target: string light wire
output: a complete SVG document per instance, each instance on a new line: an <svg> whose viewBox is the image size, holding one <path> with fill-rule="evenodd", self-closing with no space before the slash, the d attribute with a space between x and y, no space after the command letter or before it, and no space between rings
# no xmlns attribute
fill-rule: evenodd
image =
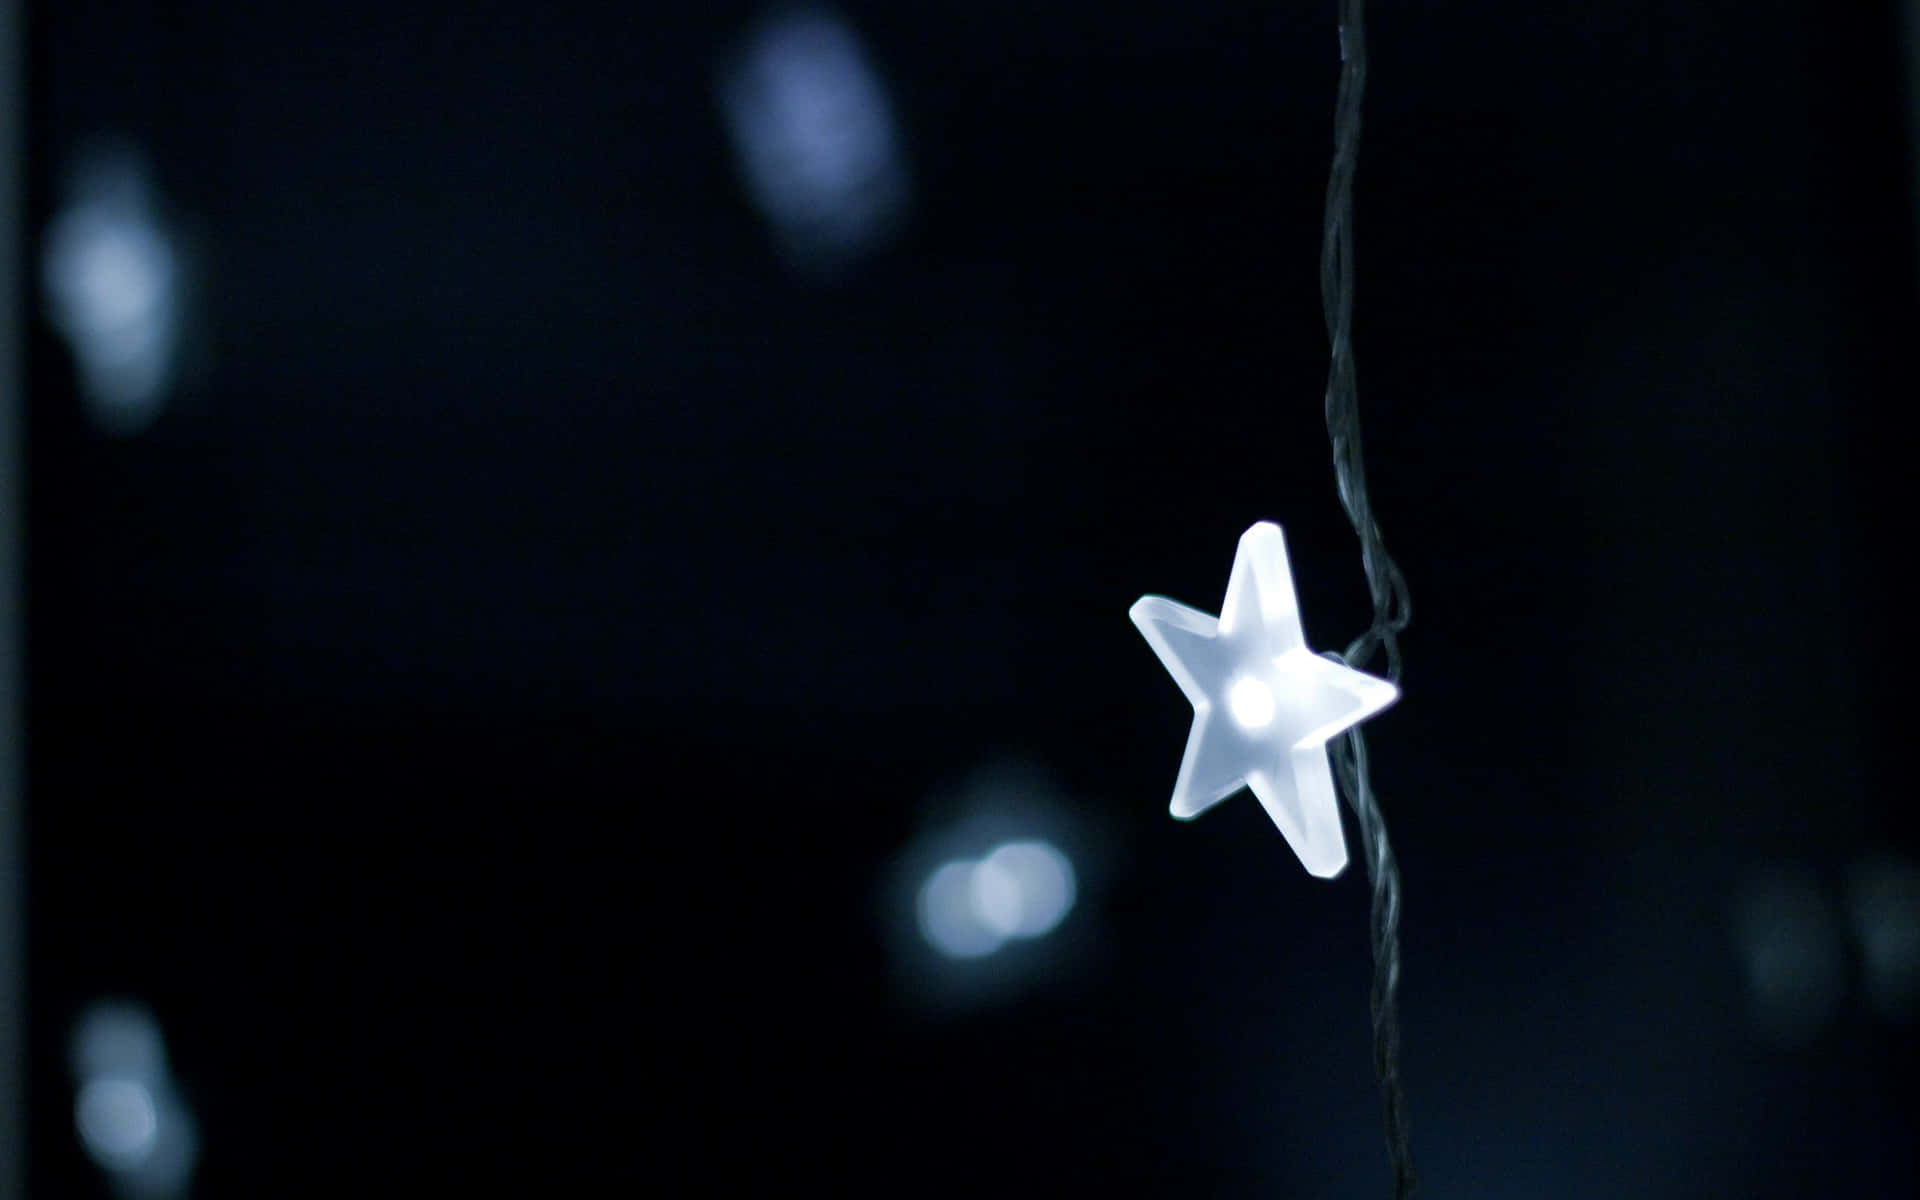
<svg viewBox="0 0 1920 1200"><path fill-rule="evenodd" d="M1361 105L1367 74L1363 0L1339 0L1339 34L1342 62L1336 104L1333 158L1328 187L1320 271L1323 308L1332 352L1324 406L1339 497L1361 543L1362 563L1373 608L1371 624L1342 654L1326 656L1363 670L1376 653L1385 652L1387 678L1398 684L1403 670L1398 638L1411 618L1410 598L1403 574L1388 553L1367 492L1361 445L1357 382L1351 334L1354 282L1353 186L1361 129ZM1413 1195L1415 1181L1399 1062L1400 1040L1397 998L1400 976L1401 877L1373 791L1365 740L1356 726L1329 746L1340 790L1355 815L1372 892L1370 931L1374 976L1370 998L1374 1067L1381 1088L1394 1198L1404 1200Z"/></svg>

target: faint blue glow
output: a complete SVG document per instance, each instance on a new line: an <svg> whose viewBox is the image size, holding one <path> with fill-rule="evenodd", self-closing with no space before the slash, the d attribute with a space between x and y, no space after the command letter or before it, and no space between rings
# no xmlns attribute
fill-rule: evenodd
<svg viewBox="0 0 1920 1200"><path fill-rule="evenodd" d="M1076 882L1071 863L1059 849L1041 839L1005 843L994 850L974 869L975 910L990 929L1004 937L1035 938L1048 934L1057 927L1074 905Z"/></svg>
<svg viewBox="0 0 1920 1200"><path fill-rule="evenodd" d="M1815 880L1802 870L1772 869L1757 873L1747 881L1737 900L1736 929L1746 969L1751 1012L1757 1032L1768 1039L1787 1046L1803 1045L1816 1037L1829 1024L1844 987L1845 964L1837 916Z"/></svg>
<svg viewBox="0 0 1920 1200"><path fill-rule="evenodd" d="M917 908L920 928L928 943L947 957L959 959L979 958L991 954L1000 948L1006 939L981 921L976 905L974 883L975 863L963 861L948 861L934 870L920 889Z"/></svg>
<svg viewBox="0 0 1920 1200"><path fill-rule="evenodd" d="M73 1037L72 1055L74 1075L81 1080L101 1077L128 1078L153 1083L167 1074L166 1054L158 1024L144 1008L125 1002L104 1002L90 1007L76 1026Z"/></svg>
<svg viewBox="0 0 1920 1200"><path fill-rule="evenodd" d="M908 193L897 128L886 93L855 34L842 20L822 10L789 15L762 23L722 72L720 102L748 190L792 261L805 268L831 268L875 248L898 227Z"/></svg>
<svg viewBox="0 0 1920 1200"><path fill-rule="evenodd" d="M161 410L172 380L179 338L181 274L174 243L156 215L146 171L129 152L97 150L83 155L71 181L69 203L52 219L43 242L41 268L50 322L68 339L78 370L83 396L95 421L109 432L125 434L143 430Z"/></svg>
<svg viewBox="0 0 1920 1200"><path fill-rule="evenodd" d="M135 1170L151 1156L158 1139L159 1119L152 1093L145 1083L131 1079L97 1078L82 1084L76 1103L76 1124L83 1144L99 1165L110 1171Z"/></svg>
<svg viewBox="0 0 1920 1200"><path fill-rule="evenodd" d="M1920 999L1920 869L1911 862L1888 856L1874 856L1855 865L1849 885L1849 906L1853 931L1859 945L1869 1002L1883 1017L1903 1021L1911 1018Z"/></svg>
<svg viewBox="0 0 1920 1200"><path fill-rule="evenodd" d="M187 1194L199 1151L197 1125L176 1091L157 1021L143 1008L127 1002L103 1002L89 1009L74 1028L71 1055L76 1091L74 1118L78 1139L120 1195L140 1200L172 1200Z"/></svg>

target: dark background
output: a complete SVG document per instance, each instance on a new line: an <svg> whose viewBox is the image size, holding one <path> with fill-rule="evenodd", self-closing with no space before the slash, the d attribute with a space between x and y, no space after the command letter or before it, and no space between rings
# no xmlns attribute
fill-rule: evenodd
<svg viewBox="0 0 1920 1200"><path fill-rule="evenodd" d="M1340 646L1367 621L1356 543L1337 506L1319 405L1326 358L1316 273L1337 59L1333 4L844 4L893 95L913 181L900 237L830 280L788 270L741 188L714 93L715 65L762 9L715 5L64 3L30 19L31 229L45 226L73 148L102 132L135 142L203 257L203 364L148 431L116 439L88 424L64 345L40 325L30 357L30 960L33 1195L87 1195L103 1188L74 1139L65 1039L88 1002L129 995L153 1007L202 1130L200 1195L357 1194L379 1186L817 1191L1379 1195L1387 1180L1368 1050L1366 884L1311 880L1245 796L1183 826L1164 812L1191 713L1125 615L1143 591L1215 608L1239 532L1259 518L1286 525L1310 642ZM1359 178L1357 345L1372 492L1415 599L1403 701L1371 725L1379 791L1405 872L1405 1072L1427 1196L1817 1196L1911 1190L1910 1023L1868 1007L1857 949L1816 1027L1784 1042L1756 1020L1737 913L1744 887L1798 872L1837 905L1861 856L1914 849L1903 718L1907 413L1916 392L1915 208L1896 11L1788 2L1393 4L1370 6L1373 70ZM910 1000L876 900L940 794L992 761L1036 763L1103 858L1026 989L939 1012Z"/></svg>

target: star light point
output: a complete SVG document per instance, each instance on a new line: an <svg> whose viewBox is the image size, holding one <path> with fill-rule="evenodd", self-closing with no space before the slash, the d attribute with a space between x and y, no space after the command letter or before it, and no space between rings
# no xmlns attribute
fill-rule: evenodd
<svg viewBox="0 0 1920 1200"><path fill-rule="evenodd" d="M1390 705L1399 695L1395 685L1314 653L1306 646L1282 533L1278 525L1261 521L1240 538L1219 618L1160 596L1144 596L1131 607L1129 615L1196 711L1170 804L1172 816L1189 820L1244 787L1252 791L1310 873L1330 879L1346 867L1347 857L1326 742Z"/></svg>

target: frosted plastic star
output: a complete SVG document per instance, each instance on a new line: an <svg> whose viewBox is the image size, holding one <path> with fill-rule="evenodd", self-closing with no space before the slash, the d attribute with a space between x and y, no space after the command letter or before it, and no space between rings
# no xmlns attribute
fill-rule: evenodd
<svg viewBox="0 0 1920 1200"><path fill-rule="evenodd" d="M1251 527L1240 539L1219 619L1160 596L1143 596L1129 614L1196 711L1171 803L1172 816L1188 820L1245 786L1254 793L1311 875L1332 878L1346 866L1347 856L1326 742L1393 703L1399 692L1393 684L1317 655L1306 646L1281 528L1264 521Z"/></svg>

